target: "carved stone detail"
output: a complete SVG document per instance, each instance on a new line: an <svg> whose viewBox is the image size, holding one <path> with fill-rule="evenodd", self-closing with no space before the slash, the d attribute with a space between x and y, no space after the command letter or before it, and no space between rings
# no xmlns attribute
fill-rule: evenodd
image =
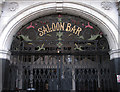
<svg viewBox="0 0 120 92"><path fill-rule="evenodd" d="M11 2L9 5L9 10L11 11L15 11L18 7L18 3L16 2Z"/></svg>
<svg viewBox="0 0 120 92"><path fill-rule="evenodd" d="M112 7L112 3L108 1L103 1L101 4L102 8L104 8L106 10L110 10Z"/></svg>

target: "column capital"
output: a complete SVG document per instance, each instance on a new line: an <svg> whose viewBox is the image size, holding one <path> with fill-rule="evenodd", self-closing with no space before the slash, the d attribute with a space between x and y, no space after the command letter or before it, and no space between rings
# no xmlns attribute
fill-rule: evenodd
<svg viewBox="0 0 120 92"><path fill-rule="evenodd" d="M110 58L111 60L115 58L120 58L120 49L115 49L117 50L112 50L109 52Z"/></svg>
<svg viewBox="0 0 120 92"><path fill-rule="evenodd" d="M11 52L6 50L0 50L0 57L1 59L5 59L10 60L10 58Z"/></svg>

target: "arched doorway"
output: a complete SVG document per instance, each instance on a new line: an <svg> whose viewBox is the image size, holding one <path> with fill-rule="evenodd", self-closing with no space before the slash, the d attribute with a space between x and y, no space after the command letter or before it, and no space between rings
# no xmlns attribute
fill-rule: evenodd
<svg viewBox="0 0 120 92"><path fill-rule="evenodd" d="M108 55L109 47L107 41L102 32L98 27L89 21L85 19L80 17L63 14L52 14L54 15L43 16L45 17L40 17L28 23L21 28L14 37L14 39L11 48L11 53L12 53L11 57L9 71L10 71L9 78L12 80L9 80L9 90L13 90L17 89L24 90L116 90L116 81L114 73L113 75L114 69L112 63L109 59L109 53Z"/></svg>

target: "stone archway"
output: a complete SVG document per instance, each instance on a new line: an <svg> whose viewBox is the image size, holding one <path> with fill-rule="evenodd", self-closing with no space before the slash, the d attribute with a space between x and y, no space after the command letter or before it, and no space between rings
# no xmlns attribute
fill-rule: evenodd
<svg viewBox="0 0 120 92"><path fill-rule="evenodd" d="M54 13L64 13L73 14L77 16L81 16L89 20L95 24L102 30L103 30L104 34L106 34L106 37L108 41L110 48L110 57L111 59L119 57L118 52L119 47L118 46L118 35L119 35L117 31L118 30L114 23L110 20L108 16L106 17L105 17L106 15L98 10L97 10L90 6L84 5L86 4L78 3L80 4L69 2L54 2L50 3L45 3L34 5L33 5L18 13L14 16L13 17L8 23L5 27L1 35L0 36L0 41L2 45L0 45L0 58L4 59L8 59L9 61L10 54L9 50L13 39L13 35L16 34L17 30L19 30L22 26L23 25L31 20L32 20L37 17L40 16L48 15ZM92 15L95 14L97 15Z"/></svg>
<svg viewBox="0 0 120 92"><path fill-rule="evenodd" d="M119 56L115 54L118 49L118 34L116 26L113 23L113 21L110 21L109 18L105 17L104 13L102 13L98 10L97 10L90 6L88 6L84 4L78 3L80 4L64 2L65 3L61 2L59 3L46 3L34 5L30 7L29 7L25 10L20 12L14 16L14 18L9 21L9 22L5 27L1 35L1 44L2 44L0 48L1 48L1 58L9 58L9 55L7 54L10 54L9 51L11 45L10 45L12 42L13 36L17 31L20 27L29 21L37 17L38 16L42 16L54 13L60 12L64 13L73 14L77 16L81 16L89 20L97 25L102 31L103 29L104 34L106 34L106 37L109 43L109 44L111 51L111 59L115 57L117 57ZM59 8L55 7L60 4ZM95 13L97 15L92 15ZM72 6L76 6L77 7L72 7Z"/></svg>
<svg viewBox="0 0 120 92"><path fill-rule="evenodd" d="M20 90L27 90L31 89L38 90L90 90L95 90L97 91L98 89L103 90L116 90L116 77L114 74L114 67L113 62L110 62L109 55L108 50L109 52L109 46L107 41L102 31L95 25L89 21L81 17L65 14L52 14L50 15L49 15L37 18L24 25L14 36L14 39L12 43L10 51L11 51L11 57L8 72L9 70L9 75L8 80L9 78L9 84L8 89L11 90L15 90L16 88ZM114 86L110 85L114 84Z"/></svg>

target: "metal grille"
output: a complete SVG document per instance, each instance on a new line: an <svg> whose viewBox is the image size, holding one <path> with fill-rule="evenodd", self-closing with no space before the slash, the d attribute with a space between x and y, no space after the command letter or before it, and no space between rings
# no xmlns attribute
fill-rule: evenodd
<svg viewBox="0 0 120 92"><path fill-rule="evenodd" d="M11 58L12 63L10 65L10 72L11 76L9 77L13 80L10 80L10 89L16 89L16 88L24 90L115 90L113 84L115 84L115 77L113 73L113 68L111 67L111 63L113 63L109 61L105 61L101 63L97 61L94 55L95 60L94 58L93 60L93 56L89 57L78 55L80 56L68 55L54 55L34 56L30 56L24 55L26 56L16 56L18 57L13 56L12 60ZM16 59L18 60L16 63Z"/></svg>
<svg viewBox="0 0 120 92"><path fill-rule="evenodd" d="M68 91L75 90L93 90L97 91L102 90L106 91L109 90L116 90L116 82L114 72L114 68L112 63L114 63L109 60L108 50L109 52L109 47L106 39L103 34L97 26L86 20L82 18L74 16L68 15L49 15L51 16L41 17L34 20L22 27L14 37L14 39L11 48L11 54L12 52L9 68L9 90L44 90L42 91L49 90L70 90ZM52 26L57 25L56 26L60 25L60 23L66 23L64 27L64 30L60 31L63 27L56 27L56 32ZM48 30L48 23L50 26L51 22L52 24L51 29L55 31L50 31L50 27ZM68 29L72 29L69 32L65 31L66 30L70 30ZM74 30L77 25L76 32ZM81 27L83 31L80 30ZM48 31L52 32L50 33ZM43 26L42 28L40 27ZM46 27L47 29L44 28ZM43 35L45 36L40 36ZM71 24L71 28L70 27Z"/></svg>

